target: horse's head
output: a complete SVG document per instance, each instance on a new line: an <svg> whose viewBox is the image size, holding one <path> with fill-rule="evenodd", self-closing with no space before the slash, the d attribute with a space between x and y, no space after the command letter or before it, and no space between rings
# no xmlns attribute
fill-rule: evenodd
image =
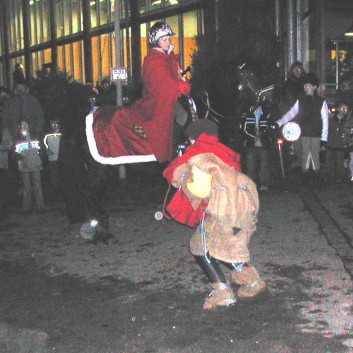
<svg viewBox="0 0 353 353"><path fill-rule="evenodd" d="M237 66L237 70L239 81L238 87L239 93L239 99L241 102L243 107L247 107L244 109L247 110L254 106L260 104L271 96L274 87L273 85L265 87L259 75L254 68L253 68L245 62Z"/></svg>

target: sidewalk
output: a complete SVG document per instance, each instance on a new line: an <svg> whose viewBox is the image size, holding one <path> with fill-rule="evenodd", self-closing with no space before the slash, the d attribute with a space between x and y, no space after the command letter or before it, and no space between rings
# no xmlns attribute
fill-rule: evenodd
<svg viewBox="0 0 353 353"><path fill-rule="evenodd" d="M35 329L47 335L45 350L63 353L121 353L126 352L189 353L250 353L254 352L273 353L353 352L352 280L335 248L330 243L299 193L274 191L260 195L260 212L257 233L252 237L251 248L253 261L268 283L269 294L252 302L239 301L232 307L209 313L202 310L203 300L209 291L204 277L188 251L188 242L193 230L168 220L156 221L153 214L162 208L166 185L156 184L149 186L142 182L128 184L125 190L119 188L109 196L110 230L116 237L107 244L95 245L79 236L79 227L70 226L65 216L63 203L50 204L48 212L40 214L21 215L17 221L12 213L8 224L0 223L0 251L2 262L11 268L12 264L36 272L44 284L48 280L58 284L49 286L48 296L65 303L67 293L59 286L64 277L69 280L73 296L78 282L87 289L87 298L76 299L72 310L88 310L93 315L84 322L73 315L72 324L64 312L54 320L47 315L37 316L37 311L27 302L28 317L24 326L20 313L9 309L12 304L9 292L0 298L0 312L2 324L27 329L35 322ZM335 220L337 227L350 235L353 223L353 214L349 195L353 190L346 186L342 188L332 188L316 191L316 197ZM67 325L75 327L68 334ZM109 306L103 310L101 300ZM350 211L352 215L344 215Z"/></svg>

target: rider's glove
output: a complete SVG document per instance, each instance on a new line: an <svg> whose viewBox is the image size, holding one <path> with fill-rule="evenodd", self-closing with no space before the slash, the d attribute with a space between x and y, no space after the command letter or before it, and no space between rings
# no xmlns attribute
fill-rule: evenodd
<svg viewBox="0 0 353 353"><path fill-rule="evenodd" d="M190 83L183 81L179 80L179 92L184 95L188 97L190 97L190 93L191 87Z"/></svg>

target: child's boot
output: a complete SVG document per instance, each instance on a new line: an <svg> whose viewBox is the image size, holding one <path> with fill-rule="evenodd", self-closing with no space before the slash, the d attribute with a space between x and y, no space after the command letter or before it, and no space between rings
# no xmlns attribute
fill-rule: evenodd
<svg viewBox="0 0 353 353"><path fill-rule="evenodd" d="M254 297L263 292L267 289L266 283L260 276L256 269L251 265L246 264L232 271L232 278L234 282L240 285L240 288L238 289L237 296L241 298L250 298Z"/></svg>
<svg viewBox="0 0 353 353"><path fill-rule="evenodd" d="M195 256L196 261L208 279L213 290L210 294L206 299L203 307L206 311L214 308L218 306L228 306L235 303L236 299L233 291L229 284L227 283L223 274L216 260L211 257L201 256Z"/></svg>
<svg viewBox="0 0 353 353"><path fill-rule="evenodd" d="M203 307L206 311L207 310L213 309L218 306L228 306L233 304L236 303L236 299L234 295L233 291L229 284L225 283L212 283L210 284L213 289L212 291L206 299Z"/></svg>

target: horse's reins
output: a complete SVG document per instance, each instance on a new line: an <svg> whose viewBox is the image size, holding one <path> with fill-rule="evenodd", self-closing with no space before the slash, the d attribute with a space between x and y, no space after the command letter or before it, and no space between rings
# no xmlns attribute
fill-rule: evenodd
<svg viewBox="0 0 353 353"><path fill-rule="evenodd" d="M201 98L201 102L207 107L207 111L205 117L206 119L208 115L210 111L211 112L215 115L222 118L227 119L241 119L241 117L235 116L226 116L216 111L211 107L208 94L205 90L204 92L205 96L206 96L206 100ZM259 98L262 94L266 92L274 89L274 85L270 85L258 91L253 90L255 89L250 89L252 90L255 95L256 93L257 100L259 100ZM212 117L215 119L217 118ZM218 121L217 121L218 123L220 122Z"/></svg>
<svg viewBox="0 0 353 353"><path fill-rule="evenodd" d="M256 101L259 102L260 100L261 95L266 92L274 89L274 85L271 85L259 90L256 90L250 81L244 74L242 70L246 64L247 63L243 63L243 64L238 66L241 79L243 79L250 90L254 93L256 97ZM241 119L241 117L235 116L226 116L217 112L211 107L208 94L207 91L203 91L206 97L206 100L201 98L201 102L207 107L207 111L205 117L206 118L207 118L210 112L219 117L226 119ZM244 85L240 83L238 86L238 90L240 91L244 89ZM211 117L218 122L219 124L219 122L215 117Z"/></svg>
<svg viewBox="0 0 353 353"><path fill-rule="evenodd" d="M243 66L244 68L245 62L243 65L239 66L240 73L240 77L244 80L251 91L255 94L257 101L259 101L262 94L266 92L274 89L274 85L271 85L263 88L259 90L256 90L253 86L249 79L246 77L242 71ZM240 85L237 87L241 90L243 89L244 85ZM242 86L242 88L238 87L240 86Z"/></svg>
<svg viewBox="0 0 353 353"><path fill-rule="evenodd" d="M249 80L244 74L241 70L245 64L243 64L243 65L239 67L240 71L240 76L246 83L250 90L254 93L257 98L259 97L259 91L256 90L253 86ZM239 84L238 87L239 91L243 90L244 89L244 85Z"/></svg>

